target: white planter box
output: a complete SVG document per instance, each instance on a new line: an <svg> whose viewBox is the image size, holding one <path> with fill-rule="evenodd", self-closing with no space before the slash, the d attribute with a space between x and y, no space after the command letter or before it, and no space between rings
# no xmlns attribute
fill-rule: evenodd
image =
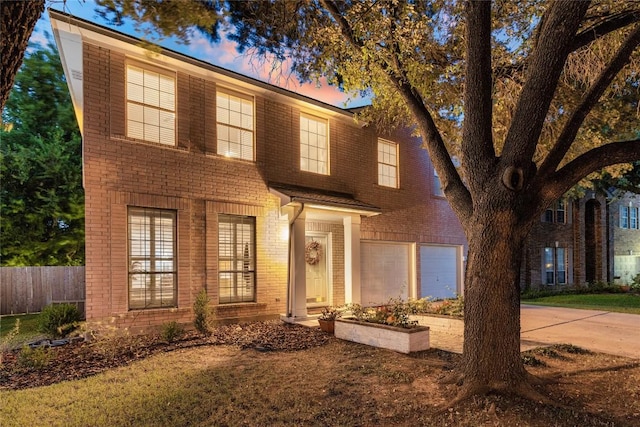
<svg viewBox="0 0 640 427"><path fill-rule="evenodd" d="M429 326L431 331L435 333L441 333L454 334L462 336L464 329L464 322L462 318L442 315L412 315L409 319L418 321L418 325Z"/></svg>
<svg viewBox="0 0 640 427"><path fill-rule="evenodd" d="M429 339L429 327L425 326L419 326L412 328L403 328L373 323L363 322L343 318L335 320L335 336L338 338L371 346L388 349L407 354L413 352L426 350L430 348Z"/></svg>

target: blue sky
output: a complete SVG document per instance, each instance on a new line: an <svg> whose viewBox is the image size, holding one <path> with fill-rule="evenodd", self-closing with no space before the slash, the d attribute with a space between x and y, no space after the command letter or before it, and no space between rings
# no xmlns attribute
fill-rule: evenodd
<svg viewBox="0 0 640 427"><path fill-rule="evenodd" d="M212 44L205 38L194 31L194 36L188 45L180 44L174 38L162 40L158 43L164 47L224 68L270 83L341 108L360 106L369 102L358 97L349 98L349 96L323 81L318 85L309 83L300 84L295 77L287 77L286 72L282 73L279 67L274 67L273 62L259 60L237 52L235 43L224 39L220 43ZM141 34L137 33L132 24L127 24L120 26L110 26L95 13L96 6L93 0L68 0L64 2L53 2L51 7L98 24L112 28L117 31L136 37L141 38ZM46 43L45 31L51 34L51 26L46 11L37 24L31 40L35 42ZM285 71L287 64L281 64Z"/></svg>

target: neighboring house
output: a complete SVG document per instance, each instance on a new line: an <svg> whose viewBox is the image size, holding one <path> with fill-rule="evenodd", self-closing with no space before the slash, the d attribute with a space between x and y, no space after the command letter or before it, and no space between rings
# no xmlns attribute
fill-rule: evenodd
<svg viewBox="0 0 640 427"><path fill-rule="evenodd" d="M611 201L609 206L610 220L609 224L612 243L611 254L613 261L612 266L614 282L622 284L630 284L636 275L640 274L640 195L631 193L619 193L614 192L611 197Z"/></svg>
<svg viewBox="0 0 640 427"><path fill-rule="evenodd" d="M607 199L589 191L584 198L564 198L557 201L545 211L540 220L532 229L524 249L524 257L521 272L521 290L531 289L560 288L567 286L583 286L589 283L608 281L608 274L610 262L608 254L609 244L607 229Z"/></svg>
<svg viewBox="0 0 640 427"><path fill-rule="evenodd" d="M389 297L448 297L463 292L463 265L466 243L461 226L441 192L428 155L411 133L378 134L374 128L356 124L351 112L216 67L172 51L146 52L139 40L53 10L49 13L83 138L83 164L86 218L86 315L88 320L112 320L118 326L144 327L169 321L190 322L193 318L192 307L196 294L204 287L220 321L273 318L282 315L293 322L324 306L355 302L366 304L384 303Z"/></svg>

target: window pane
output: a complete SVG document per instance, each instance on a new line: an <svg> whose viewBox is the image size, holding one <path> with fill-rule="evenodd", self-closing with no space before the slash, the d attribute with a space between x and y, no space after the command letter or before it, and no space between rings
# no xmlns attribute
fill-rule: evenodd
<svg viewBox="0 0 640 427"><path fill-rule="evenodd" d="M175 212L156 209L134 208L129 208L128 219L129 259L129 309L136 309L170 307L176 307L175 237L176 230L175 219Z"/></svg>
<svg viewBox="0 0 640 427"><path fill-rule="evenodd" d="M219 215L218 237L219 241L218 262L219 271L220 303L245 302L255 302L255 218L229 215Z"/></svg>
<svg viewBox="0 0 640 427"><path fill-rule="evenodd" d="M253 126L253 101L222 92L218 92L216 100L217 100L216 118L218 126L217 143L218 141L217 153L221 155L249 160L253 160L253 147L254 143Z"/></svg>
<svg viewBox="0 0 640 427"><path fill-rule="evenodd" d="M171 145L175 145L175 138L173 134L175 127L175 77L163 74L127 64L127 133L128 137Z"/></svg>
<svg viewBox="0 0 640 427"><path fill-rule="evenodd" d="M326 134L327 126L326 120L312 118L304 115L300 117L300 137L301 169L306 171L323 174L328 174L328 163L329 157L328 150L328 146Z"/></svg>

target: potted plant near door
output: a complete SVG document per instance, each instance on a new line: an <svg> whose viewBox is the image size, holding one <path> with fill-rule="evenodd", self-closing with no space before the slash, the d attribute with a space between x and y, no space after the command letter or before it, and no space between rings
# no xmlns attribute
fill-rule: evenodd
<svg viewBox="0 0 640 427"><path fill-rule="evenodd" d="M328 307L324 307L318 319L319 324L322 331L333 334L334 332L334 327L336 318L342 317L342 312L339 308L330 306Z"/></svg>

